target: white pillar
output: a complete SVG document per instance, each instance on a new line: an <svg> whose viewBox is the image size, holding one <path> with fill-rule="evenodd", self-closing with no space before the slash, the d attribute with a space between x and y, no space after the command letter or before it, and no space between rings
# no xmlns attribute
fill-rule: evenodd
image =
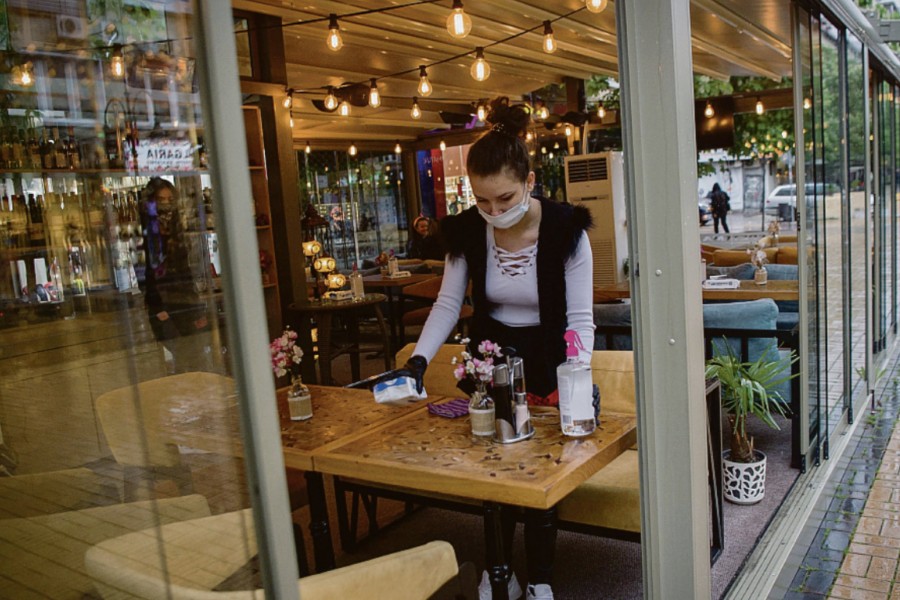
<svg viewBox="0 0 900 600"><path fill-rule="evenodd" d="M690 0L645 0L630 2L616 1L626 173L632 265L631 287L634 312L641 484L643 576L645 598L699 599L710 598L710 567L706 424L697 191L690 19Z"/></svg>

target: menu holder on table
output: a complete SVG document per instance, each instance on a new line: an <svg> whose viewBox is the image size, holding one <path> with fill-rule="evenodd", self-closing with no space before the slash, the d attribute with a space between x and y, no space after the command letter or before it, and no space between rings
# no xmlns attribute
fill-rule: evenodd
<svg viewBox="0 0 900 600"><path fill-rule="evenodd" d="M711 278L702 282L703 289L712 290L725 290L738 289L740 286L740 281L732 278Z"/></svg>

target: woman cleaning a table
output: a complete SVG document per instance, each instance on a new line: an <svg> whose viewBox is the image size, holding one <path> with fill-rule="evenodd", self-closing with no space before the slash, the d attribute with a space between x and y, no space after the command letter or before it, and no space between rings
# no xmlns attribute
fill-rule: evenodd
<svg viewBox="0 0 900 600"><path fill-rule="evenodd" d="M494 100L487 120L492 128L470 147L466 167L477 206L442 221L442 230L448 252L441 290L407 366L419 383L428 363L455 327L468 282L471 277L474 314L470 333L475 346L484 338L515 349L524 360L527 391L545 398L557 389L556 366L566 361L564 334L568 328L577 331L584 345L581 359L589 364L593 345L592 278L592 254L585 231L592 223L587 209L531 196L535 181L525 137L530 121L529 107L509 104L507 97ZM551 581L555 547L556 527L531 525L527 518L525 531L529 584L526 589L526 599L553 599ZM515 522L508 519L504 533L506 552L511 548ZM486 572L478 589L481 600L492 597ZM509 582L510 598L520 597L521 591L514 574Z"/></svg>

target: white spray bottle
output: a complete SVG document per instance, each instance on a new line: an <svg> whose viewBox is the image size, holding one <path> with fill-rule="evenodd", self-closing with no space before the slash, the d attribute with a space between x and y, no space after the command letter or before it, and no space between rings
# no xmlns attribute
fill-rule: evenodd
<svg viewBox="0 0 900 600"><path fill-rule="evenodd" d="M588 435L594 431L596 426L593 404L591 366L580 361L579 350L584 350L584 346L577 332L568 329L565 334L567 361L557 366L557 378L558 382L560 419L562 434L578 437Z"/></svg>

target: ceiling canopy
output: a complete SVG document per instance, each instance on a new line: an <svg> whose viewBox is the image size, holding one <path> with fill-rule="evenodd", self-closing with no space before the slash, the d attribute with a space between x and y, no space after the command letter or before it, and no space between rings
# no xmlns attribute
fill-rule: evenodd
<svg viewBox="0 0 900 600"><path fill-rule="evenodd" d="M597 14L582 10L584 0L473 0L462 3L472 22L471 32L462 40L450 36L446 23L451 10L451 0L400 7L389 11L342 18L350 13L403 5L410 0L316 0L233 0L236 9L280 16L284 22L320 20L314 23L285 26L284 34L289 86L299 91L294 97L294 136L298 139L329 139L410 140L431 129L449 128L447 113L464 114L479 100L503 95L518 99L549 84L562 83L566 77L585 79L593 75L618 75L614 4ZM691 0L693 64L695 73L723 79L733 75L754 75L777 79L790 75L790 0ZM349 117L323 107L327 86L339 87L358 82L358 87L337 93L351 101ZM470 73L475 48L481 46L491 69L490 77L479 83ZM330 13L338 15L343 47L336 52L326 46ZM382 102L378 108L363 106L371 78L376 78ZM545 20L550 20L558 49L550 55L542 50ZM434 92L424 99L418 91L420 65L425 65ZM411 118L412 99L417 96L422 113L419 120ZM495 43L516 34L515 39Z"/></svg>

